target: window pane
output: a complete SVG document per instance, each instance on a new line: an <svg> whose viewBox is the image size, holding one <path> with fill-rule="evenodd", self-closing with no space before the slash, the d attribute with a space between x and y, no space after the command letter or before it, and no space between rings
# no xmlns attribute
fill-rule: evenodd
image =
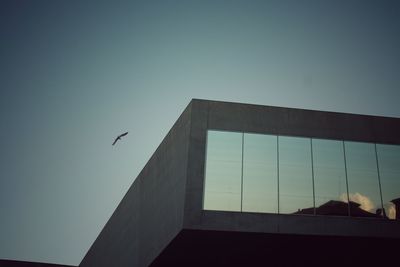
<svg viewBox="0 0 400 267"><path fill-rule="evenodd" d="M377 170L375 148L374 144L357 142L345 142L345 147L347 167L347 172L349 189L350 207L350 215L358 217L381 217L377 215L381 209L378 175Z"/></svg>
<svg viewBox="0 0 400 267"><path fill-rule="evenodd" d="M384 206L386 216L391 219L400 219L399 208L400 210L400 146L394 145L377 145L377 150L379 162L379 168Z"/></svg>
<svg viewBox="0 0 400 267"><path fill-rule="evenodd" d="M311 158L311 153L310 138L284 137L279 137L279 201L280 213L313 214L313 194L312 181Z"/></svg>
<svg viewBox="0 0 400 267"><path fill-rule="evenodd" d="M343 149L343 142L331 140L313 139L313 158L314 176L315 196L316 214L321 215L329 215L348 216L348 200L346 182L345 163Z"/></svg>
<svg viewBox="0 0 400 267"><path fill-rule="evenodd" d="M244 134L244 148L243 171L243 198L242 211L277 213L277 202L278 198L277 193L277 137L275 136L258 134Z"/></svg>
<svg viewBox="0 0 400 267"><path fill-rule="evenodd" d="M208 131L207 142L206 169L205 176L204 209L213 210L240 211L241 203L241 188L242 156L242 133L230 132Z"/></svg>

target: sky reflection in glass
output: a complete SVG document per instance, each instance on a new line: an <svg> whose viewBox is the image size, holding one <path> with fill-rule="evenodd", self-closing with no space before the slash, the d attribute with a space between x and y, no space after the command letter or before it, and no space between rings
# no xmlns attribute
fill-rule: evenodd
<svg viewBox="0 0 400 267"><path fill-rule="evenodd" d="M218 131L208 131L204 194L204 209L215 210L257 212L291 214L308 214L342 216L399 219L400 212L396 211L396 203L400 201L400 146L358 142L269 135L260 134Z"/></svg>
<svg viewBox="0 0 400 267"><path fill-rule="evenodd" d="M205 181L204 204L204 209L211 210L241 211L241 182L242 160L242 133L232 132L208 131L207 142L206 170L205 173L206 177Z"/></svg>
<svg viewBox="0 0 400 267"><path fill-rule="evenodd" d="M278 212L277 207L278 196L277 189L277 136L257 134L250 134L244 133L244 148L243 171L243 198L242 211L276 213Z"/></svg>

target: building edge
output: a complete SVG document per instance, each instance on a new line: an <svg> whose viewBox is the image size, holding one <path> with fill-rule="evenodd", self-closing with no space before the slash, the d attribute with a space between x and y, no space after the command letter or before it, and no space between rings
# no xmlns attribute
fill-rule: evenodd
<svg viewBox="0 0 400 267"><path fill-rule="evenodd" d="M193 101L191 101L174 124L128 190L92 245L82 260L79 266L148 266L155 258L181 230L183 226L184 195L186 190L187 162L189 147L189 138L191 126L191 116Z"/></svg>

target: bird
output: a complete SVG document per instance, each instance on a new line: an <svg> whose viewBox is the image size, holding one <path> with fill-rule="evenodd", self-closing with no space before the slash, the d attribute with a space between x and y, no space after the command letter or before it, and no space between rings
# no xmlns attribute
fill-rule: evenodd
<svg viewBox="0 0 400 267"><path fill-rule="evenodd" d="M125 136L129 133L127 132L124 133L119 135L114 141L112 145L114 146L118 140L121 140L121 137Z"/></svg>

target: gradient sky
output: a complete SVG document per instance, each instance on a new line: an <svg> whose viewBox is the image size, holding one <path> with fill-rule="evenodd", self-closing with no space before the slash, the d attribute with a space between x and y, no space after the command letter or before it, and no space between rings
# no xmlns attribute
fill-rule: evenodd
<svg viewBox="0 0 400 267"><path fill-rule="evenodd" d="M199 98L280 106L400 117L400 1L341 0L335 1L266 1L204 1L43 1L1 0L0 8L0 258L61 263L78 265L129 187L170 128L192 98ZM115 148L111 146L114 137L124 131L130 132Z"/></svg>

